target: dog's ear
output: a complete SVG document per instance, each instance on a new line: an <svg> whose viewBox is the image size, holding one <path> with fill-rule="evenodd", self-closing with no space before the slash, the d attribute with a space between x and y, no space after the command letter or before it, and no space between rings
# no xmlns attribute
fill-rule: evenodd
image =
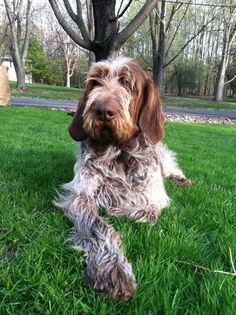
<svg viewBox="0 0 236 315"><path fill-rule="evenodd" d="M164 114L162 111L162 107L160 98L156 88L153 82L150 78L146 78L145 83L143 98L140 110L139 119L138 124L141 131L147 136L151 143L155 144L160 141L163 136Z"/></svg>
<svg viewBox="0 0 236 315"><path fill-rule="evenodd" d="M73 118L73 120L70 126L69 127L69 131L70 135L74 140L79 141L86 139L87 135L83 128L83 114L85 107L85 95L84 95L79 103L75 114Z"/></svg>

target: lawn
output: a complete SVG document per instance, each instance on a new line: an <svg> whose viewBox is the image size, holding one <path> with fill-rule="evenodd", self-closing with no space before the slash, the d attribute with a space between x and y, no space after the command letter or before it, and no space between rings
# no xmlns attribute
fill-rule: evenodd
<svg viewBox="0 0 236 315"><path fill-rule="evenodd" d="M59 94L56 92L52 93L52 92L47 93L43 92L30 92L32 93L26 92L14 92L10 95L17 97L35 98L39 99L56 100L71 101L78 102L80 96L80 92L77 93L77 95L70 95L69 93Z"/></svg>
<svg viewBox="0 0 236 315"><path fill-rule="evenodd" d="M38 91L47 91L60 92L67 93L76 92L76 93L82 89L74 88L70 88L62 86L56 86L43 84L27 83L26 85L26 89ZM10 81L10 87L12 88L16 88L16 82L14 81Z"/></svg>
<svg viewBox="0 0 236 315"><path fill-rule="evenodd" d="M180 164L194 184L192 188L182 188L174 186L168 182L166 186L172 201L170 206L164 210L156 225L136 223L120 218L106 218L123 236L123 244L126 255L131 263L138 282L137 293L130 302L116 303L94 292L92 288L84 284L81 274L83 267L80 253L71 249L65 241L70 232L71 224L52 204L56 189L61 183L68 182L72 177L75 146L66 131L71 118L61 111L50 111L46 109L18 108L0 108L0 208L1 214L0 237L0 314L95 314L149 315L164 314L219 314L234 315L236 308L236 276L208 271L216 269L233 273L229 249L236 265L236 171L236 129L235 125L204 125L181 123L166 123L165 143L177 153ZM195 265L210 269L205 270Z"/></svg>
<svg viewBox="0 0 236 315"><path fill-rule="evenodd" d="M61 86L56 86L40 84L35 84L27 83L26 86L26 91L23 92L21 91L16 90L16 82L10 81L10 86L12 90L12 91L11 95L17 97L23 97L32 98L43 99L56 100L73 101L78 102L80 96L83 91L83 89L75 88L69 88Z"/></svg>
<svg viewBox="0 0 236 315"><path fill-rule="evenodd" d="M224 97L223 102L214 102L212 101L212 97L206 96L199 97L193 96L182 96L170 95L166 94L163 98L163 105L166 107L174 107L193 108L197 108L214 109L235 110L236 110L236 100L233 98L225 98Z"/></svg>

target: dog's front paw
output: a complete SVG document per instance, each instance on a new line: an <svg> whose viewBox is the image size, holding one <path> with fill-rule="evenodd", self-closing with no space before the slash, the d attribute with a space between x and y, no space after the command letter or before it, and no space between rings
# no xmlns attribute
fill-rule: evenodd
<svg viewBox="0 0 236 315"><path fill-rule="evenodd" d="M130 266L127 262L121 262L116 265L111 271L110 275L108 277L108 282L112 281L111 282L111 286L109 291L109 285L108 288L108 292L110 293L114 300L118 301L120 300L127 301L131 299L134 294L136 290L136 282Z"/></svg>
<svg viewBox="0 0 236 315"><path fill-rule="evenodd" d="M86 282L94 287L98 292L102 292L106 296L110 296L116 301L127 301L131 299L134 294L136 290L136 282L130 264L126 261L115 262L114 265L109 265L109 261L106 265L104 271L102 267L97 269L96 273L91 277L90 271L87 268L84 273Z"/></svg>
<svg viewBox="0 0 236 315"><path fill-rule="evenodd" d="M138 222L142 222L154 224L156 221L160 213L161 209L154 205L150 205L143 209L137 209L132 211L130 217L134 220Z"/></svg>
<svg viewBox="0 0 236 315"><path fill-rule="evenodd" d="M179 185L180 186L188 187L192 186L192 181L186 178L187 177L179 176L171 176L169 179L175 184Z"/></svg>

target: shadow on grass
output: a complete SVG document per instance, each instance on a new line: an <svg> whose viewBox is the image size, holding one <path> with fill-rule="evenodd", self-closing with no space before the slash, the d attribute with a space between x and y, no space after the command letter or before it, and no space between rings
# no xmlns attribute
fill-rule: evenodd
<svg viewBox="0 0 236 315"><path fill-rule="evenodd" d="M44 195L51 199L56 195L55 190L59 188L60 185L71 180L73 175L73 169L75 158L71 152L44 149L40 148L36 149L27 149L23 148L17 149L9 149L3 148L0 154L1 168L1 173L3 189L8 187L10 195L17 195L20 197L19 192L37 195Z"/></svg>

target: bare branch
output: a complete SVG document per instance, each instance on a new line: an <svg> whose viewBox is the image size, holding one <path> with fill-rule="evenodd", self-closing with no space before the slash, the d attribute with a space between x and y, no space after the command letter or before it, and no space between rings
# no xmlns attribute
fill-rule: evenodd
<svg viewBox="0 0 236 315"><path fill-rule="evenodd" d="M224 81L224 85L228 84L235 80L236 78L236 74L233 78L225 82Z"/></svg>
<svg viewBox="0 0 236 315"><path fill-rule="evenodd" d="M11 27L13 26L13 22L14 18L10 8L10 5L9 0L4 0L5 7L8 19Z"/></svg>
<svg viewBox="0 0 236 315"><path fill-rule="evenodd" d="M152 64L146 60L145 56L143 54L140 50L141 49L137 48L137 51L140 56L147 66L146 69L148 69L150 72L152 69Z"/></svg>
<svg viewBox="0 0 236 315"><path fill-rule="evenodd" d="M124 0L121 0L120 3L120 4L119 8L117 12L117 16L119 16L121 10Z"/></svg>
<svg viewBox="0 0 236 315"><path fill-rule="evenodd" d="M193 40L206 28L208 24L212 22L215 18L214 16L213 18L212 18L200 28L196 34L192 36L178 52L178 53L165 64L164 67L165 68L175 60L186 47L189 43Z"/></svg>
<svg viewBox="0 0 236 315"><path fill-rule="evenodd" d="M178 32L182 23L182 22L186 15L189 7L189 3L186 7L184 12L176 28L171 40L169 45L167 49L166 48L166 52L165 57L167 58L169 51L174 40L176 36L176 35Z"/></svg>
<svg viewBox="0 0 236 315"><path fill-rule="evenodd" d="M174 16L176 12L180 9L183 4L182 3L176 6L174 5L172 8L169 19L167 23L165 31L167 32L170 26Z"/></svg>
<svg viewBox="0 0 236 315"><path fill-rule="evenodd" d="M149 16L150 31L151 35L152 43L152 47L153 51L157 51L157 42L156 38L157 26L157 15L151 13ZM154 18L154 22L153 20Z"/></svg>
<svg viewBox="0 0 236 315"><path fill-rule="evenodd" d="M69 1L67 0L63 0L65 7L69 15L74 22L77 23L77 17L71 6Z"/></svg>
<svg viewBox="0 0 236 315"><path fill-rule="evenodd" d="M136 29L138 29L148 16L157 3L159 1L157 0L147 0L139 12L123 30L118 34L116 39L115 46L119 47L134 33Z"/></svg>
<svg viewBox="0 0 236 315"><path fill-rule="evenodd" d="M82 14L82 9L81 2L80 0L76 0L77 10L77 24L79 27L81 34L83 38L86 42L91 42L91 40L90 38L86 27L84 21Z"/></svg>
<svg viewBox="0 0 236 315"><path fill-rule="evenodd" d="M86 49L91 50L91 41L82 39L69 25L65 20L59 8L57 0L49 0L49 2L56 17L57 17L58 21L63 28L72 39L79 45Z"/></svg>
<svg viewBox="0 0 236 315"><path fill-rule="evenodd" d="M17 24L17 41L18 45L20 44L21 36L22 27L21 27L23 12L24 7L23 6L23 0L21 0L18 2L17 9L16 6L13 10L13 14Z"/></svg>
<svg viewBox="0 0 236 315"><path fill-rule="evenodd" d="M32 0L28 0L27 4L26 15L26 22L25 31L24 42L22 51L21 56L21 58L23 61L24 64L27 55L29 44L30 33L31 25L32 6Z"/></svg>
<svg viewBox="0 0 236 315"><path fill-rule="evenodd" d="M14 5L13 12L11 9L9 0L4 0L5 7L7 16L8 18L11 31L11 37L12 35L11 42L12 49L14 45L14 50L18 52L16 53L19 54L19 51L17 43L18 43L17 36L17 32L16 27L14 21L15 23L15 13L14 15L15 9L16 9Z"/></svg>
<svg viewBox="0 0 236 315"><path fill-rule="evenodd" d="M123 16L126 11L127 11L131 4L133 0L129 0L129 1L125 7L120 14L119 11L120 11L123 1L122 2L120 7L118 11L116 19L118 19Z"/></svg>

